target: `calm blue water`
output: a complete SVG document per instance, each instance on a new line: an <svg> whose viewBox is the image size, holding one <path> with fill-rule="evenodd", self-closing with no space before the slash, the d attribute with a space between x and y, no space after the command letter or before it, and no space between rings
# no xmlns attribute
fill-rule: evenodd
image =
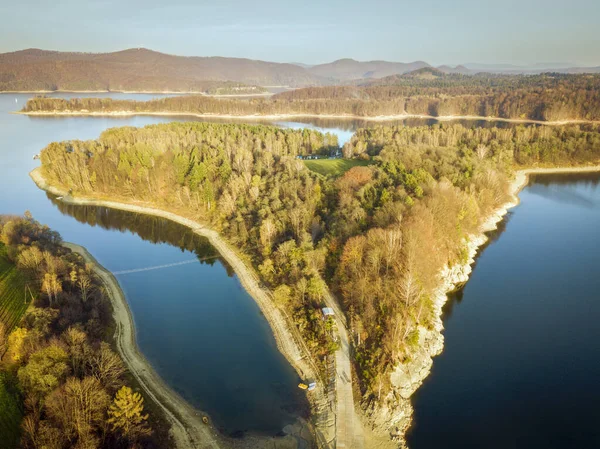
<svg viewBox="0 0 600 449"><path fill-rule="evenodd" d="M192 404L209 413L217 425L226 432L245 431L276 433L307 411L306 399L297 387L298 376L277 349L268 324L253 301L223 264L218 261L212 265L196 263L158 270L117 276L132 310L140 348L166 382L179 392ZM27 173L39 163L31 158L50 142L59 140L96 138L106 128L125 125L138 126L172 120L158 117L104 118L71 117L67 118L35 118L7 113L21 107L30 95L0 94L0 213L20 214L29 209L35 218L60 232L64 239L84 245L108 270L115 271L166 264L196 258L193 244L182 250L171 234L185 235L185 229L174 232L170 224L154 220L154 237L169 233L171 243L156 243L139 237L143 217L136 219L111 215L109 211L96 211L92 215L104 218L105 228L79 222L69 214L63 214L30 179ZM116 94L112 97L146 99L154 96Z"/></svg>
<svg viewBox="0 0 600 449"><path fill-rule="evenodd" d="M504 231L485 249L467 286L446 307L445 353L434 360L433 372L415 398L415 426L408 439L412 449L454 448L599 448L600 394L596 384L600 378L600 331L596 330L600 315L600 231L598 177L549 178L549 184L536 183L521 194L522 204L511 212ZM299 378L276 349L269 327L257 307L222 261L211 259L210 263L199 263L118 276L132 309L140 348L165 380L195 406L208 412L226 433L241 430L274 433L306 411L306 401L296 386ZM214 250L185 230L167 222L104 209L70 208L50 200L27 176L38 163L31 158L51 141L96 138L106 128L117 126L140 126L174 120L160 117L103 118L99 117L38 118L7 114L21 108L30 94L0 94L0 213L20 214L29 209L38 220L59 231L66 240L85 245L103 265L114 272L213 256ZM276 123L290 128L308 127L336 133L342 145L359 126L376 126L372 122L327 119ZM110 94L114 98L149 99L157 95ZM400 123L412 126L430 122L409 120ZM472 126L492 126L490 122L468 122Z"/></svg>
<svg viewBox="0 0 600 449"><path fill-rule="evenodd" d="M600 448L600 175L554 175L534 178L533 183L520 194L521 204L511 212L504 224L504 229L479 257L469 282L447 305L445 322L445 348L443 354L435 358L432 373L414 397L415 423L409 438L409 448L414 449L527 448L554 449Z"/></svg>

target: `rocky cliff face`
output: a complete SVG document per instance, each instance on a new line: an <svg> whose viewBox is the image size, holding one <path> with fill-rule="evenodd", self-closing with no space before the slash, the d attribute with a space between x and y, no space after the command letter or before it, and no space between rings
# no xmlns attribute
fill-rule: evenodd
<svg viewBox="0 0 600 449"><path fill-rule="evenodd" d="M376 433L389 435L402 449L406 447L405 435L412 422L413 409L410 398L421 385L430 372L433 364L433 358L442 352L444 344L442 311L450 293L469 280L478 250L488 239L485 233L495 229L509 209L519 203L515 196L515 199L496 210L482 225L480 229L480 234L470 236L464 243L468 251L468 258L467 262L450 267L445 267L439 275L440 283L433 297L435 319L432 330L421 326L419 334L419 348L408 363L396 365L390 375L391 391L377 404L373 403L366 412L367 418ZM523 172L519 172L517 178L511 186L511 192L514 196L526 182L526 177Z"/></svg>

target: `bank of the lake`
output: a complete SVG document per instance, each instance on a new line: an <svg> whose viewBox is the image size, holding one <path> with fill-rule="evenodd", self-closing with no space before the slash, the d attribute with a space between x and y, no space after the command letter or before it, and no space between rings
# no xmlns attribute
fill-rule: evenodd
<svg viewBox="0 0 600 449"><path fill-rule="evenodd" d="M241 284L256 302L270 326L278 348L302 379L318 379L318 371L300 336L284 312L273 303L270 293L261 287L257 276L240 254L224 241L218 233L195 221L172 212L159 209L144 204L119 202L100 198L76 197L70 196L68 192L60 187L49 185L44 178L41 168L39 167L30 172L30 176L39 188L59 197L65 203L77 205L97 206L164 218L189 228L196 234L205 237L234 270ZM317 429L313 429L311 425L298 417L295 425L286 427L286 431L298 439L310 440L312 435L323 443L332 442L335 431L335 419L331 416L332 410L322 382L318 382L316 389L312 391L309 397ZM134 346L132 350L134 366L139 365L141 370L147 364ZM158 386L159 390L169 389L155 374L148 384ZM167 397L166 403L177 403L172 397ZM124 341L134 342L130 337ZM139 354L140 358L135 358L135 353ZM183 437L179 441L186 441ZM111 274L109 280L114 278ZM192 418L191 414L185 413Z"/></svg>
<svg viewBox="0 0 600 449"><path fill-rule="evenodd" d="M597 230L600 219L600 173L596 166L593 173L586 170L545 170L529 172L530 181L520 194L520 205L501 223L500 230L489 235L491 242L477 259L476 268L468 283L451 297L444 311L445 332L447 344L443 354L435 362L431 376L413 399L415 423L408 435L409 446L413 449L437 447L472 449L481 447L547 449L598 447L600 440L597 423L600 415L596 406L600 397L597 381L600 372L598 339L600 335L597 324L600 314L598 266L600 262L600 235Z"/></svg>
<svg viewBox="0 0 600 449"><path fill-rule="evenodd" d="M366 415L378 434L389 433L402 447L406 447L406 434L412 425L414 410L410 399L430 374L433 364L433 358L444 351L444 339L443 310L451 294L468 281L480 249L489 240L488 233L495 231L510 209L519 204L519 192L527 186L530 175L581 173L600 172L600 165L595 166L573 167L532 168L516 171L515 176L508 189L512 199L497 209L483 222L479 234L473 235L465 243L468 255L465 263L447 267L440 275L440 284L433 297L434 325L432 330L421 326L419 336L419 349L409 363L396 366L391 376L392 390L380 404L370 409Z"/></svg>
<svg viewBox="0 0 600 449"><path fill-rule="evenodd" d="M248 115L217 114L209 113L179 112L166 111L160 112L128 111L90 111L86 110L74 111L16 111L12 113L33 116L69 116L73 117L82 116L111 117L152 116L192 117L210 119L241 120L257 120L280 121L299 119L325 119L358 120L381 122L416 119L443 121L468 120L520 124L527 124L557 126L572 124L600 124L600 121L578 119L555 121L547 121L527 119L516 119L487 116L456 115L448 116L439 116L412 114L403 114L380 116L363 116L348 114L339 115L323 114L308 114L300 113L261 115L260 114Z"/></svg>
<svg viewBox="0 0 600 449"><path fill-rule="evenodd" d="M119 354L130 372L145 392L162 411L164 416L171 426L170 432L177 449L193 449L199 446L214 449L219 449L227 446L210 423L203 423L202 418L205 414L194 409L172 389L168 387L141 353L138 348L135 336L135 325L125 296L118 282L111 272L107 270L82 246L72 243L64 242L64 246L81 255L87 263L92 263L94 272L105 286L111 302L115 324L114 342Z"/></svg>

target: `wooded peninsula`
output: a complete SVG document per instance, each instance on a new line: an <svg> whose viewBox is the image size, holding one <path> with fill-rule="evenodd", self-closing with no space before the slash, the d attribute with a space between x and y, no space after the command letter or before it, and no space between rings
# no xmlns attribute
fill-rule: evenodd
<svg viewBox="0 0 600 449"><path fill-rule="evenodd" d="M310 130L292 130L266 126L196 123L170 123L139 128L124 127L107 130L96 140L52 143L41 152L43 175L49 183L79 194L123 201L140 201L210 225L248 256L263 282L272 290L277 305L288 312L305 338L316 360L322 362L337 346L319 312L327 287L339 296L349 320L363 403L382 399L392 387L389 375L395 365L407 363L418 348L420 329L429 328L433 320L432 299L442 268L466 262L466 244L487 217L510 199L508 185L515 169L521 167L591 165L600 161L600 130L598 126L579 126L492 128L468 128L458 125L437 125L430 127L378 127L359 130L342 150L349 163L341 170L325 175L312 171L298 155L327 154L337 149L336 137Z"/></svg>
<svg viewBox="0 0 600 449"><path fill-rule="evenodd" d="M494 117L504 119L556 122L565 121L600 121L600 75L545 74L532 76L512 76L483 74L471 76L456 74L444 74L428 67L408 74L389 77L355 86L312 87L280 93L268 98L238 99L220 99L203 96L180 96L146 101L120 100L105 98L77 98L69 100L41 97L30 99L23 109L22 113L166 113L235 116L314 115L368 117L409 115L435 117Z"/></svg>

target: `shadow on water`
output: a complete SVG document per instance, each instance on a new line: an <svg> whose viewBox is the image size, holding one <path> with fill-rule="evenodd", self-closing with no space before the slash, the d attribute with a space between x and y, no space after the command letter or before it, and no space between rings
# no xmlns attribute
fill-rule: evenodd
<svg viewBox="0 0 600 449"><path fill-rule="evenodd" d="M598 207L599 203L588 193L590 188L596 189L600 182L600 178L597 173L565 173L561 174L552 174L532 175L528 189L529 193L536 195L557 203L577 205L586 208L593 208ZM573 180L577 181L579 188L573 187ZM587 188L582 192L581 186Z"/></svg>
<svg viewBox="0 0 600 449"><path fill-rule="evenodd" d="M194 253L202 264L213 265L217 261L222 264L230 277L234 276L234 270L210 243L207 238L198 235L185 226L164 218L113 209L105 207L76 205L64 203L48 192L47 196L55 207L63 214L75 218L78 222L92 226L98 226L107 230L117 230L121 232L130 232L137 235L144 240L156 244L165 243L179 248L183 251L189 251Z"/></svg>
<svg viewBox="0 0 600 449"><path fill-rule="evenodd" d="M497 225L496 229L490 231L486 233L488 240L483 245L478 248L477 253L474 258L474 262L472 265L472 270L474 271L477 265L480 255L484 252L486 248L498 241L500 237L506 229L509 222L515 213L510 209L503 218ZM445 323L452 315L454 308L458 306L462 302L464 295L464 289L466 282L460 285L453 291L448 294L448 300L445 304L442 311L442 319Z"/></svg>

